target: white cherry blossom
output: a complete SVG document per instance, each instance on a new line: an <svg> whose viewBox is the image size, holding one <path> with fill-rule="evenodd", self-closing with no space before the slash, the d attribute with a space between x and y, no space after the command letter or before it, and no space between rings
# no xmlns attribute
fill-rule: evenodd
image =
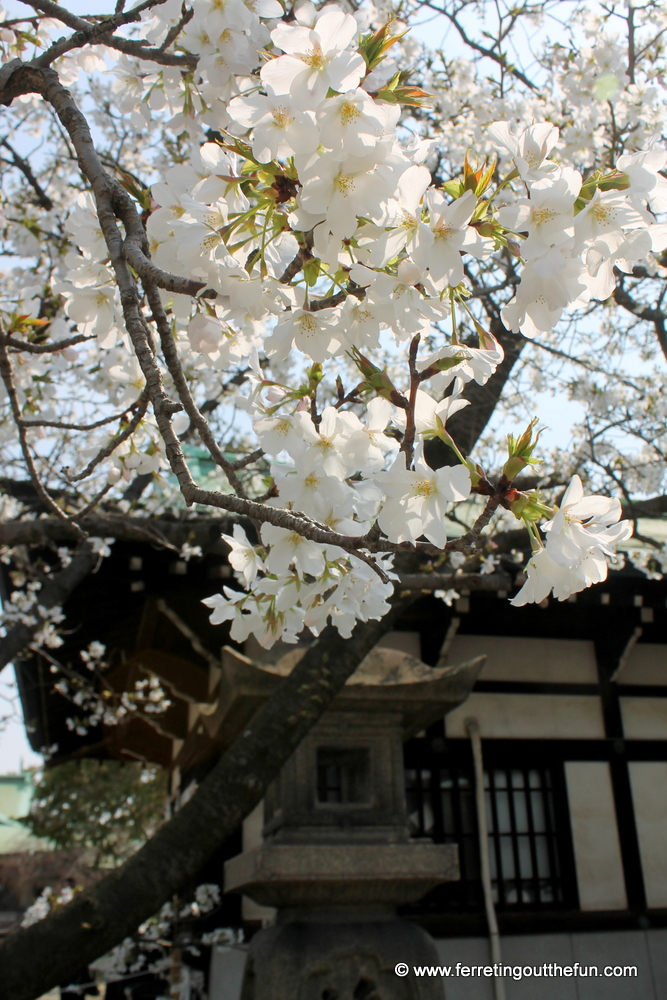
<svg viewBox="0 0 667 1000"><path fill-rule="evenodd" d="M259 571L264 569L264 564L256 549L249 541L243 528L239 525L234 525L232 537L223 533L221 537L230 546L229 561L233 568L240 576L247 587L252 583Z"/></svg>
<svg viewBox="0 0 667 1000"><path fill-rule="evenodd" d="M491 333L486 332L482 339L482 347L475 348L459 344L450 344L419 360L416 367L422 372L430 368L442 367L443 371L438 371L430 378L430 384L434 391L443 392L455 379L463 383L473 380L482 385L486 384L504 358L504 348Z"/></svg>
<svg viewBox="0 0 667 1000"><path fill-rule="evenodd" d="M644 227L647 221L642 213L633 207L625 194L615 191L601 191L597 189L588 205L577 216L575 223L577 237L581 240L591 240L608 232L632 230Z"/></svg>
<svg viewBox="0 0 667 1000"><path fill-rule="evenodd" d="M400 113L400 106L375 101L360 88L328 99L321 104L317 113L317 123L321 133L323 145L328 148L335 159L344 159L350 156L363 158L374 149L380 139L386 136L393 136ZM299 152L310 152L306 148Z"/></svg>
<svg viewBox="0 0 667 1000"><path fill-rule="evenodd" d="M462 250L476 257L485 257L490 249L490 244L469 223L478 201L472 191L468 191L460 198L449 204L441 193L432 188L427 193L424 200L429 212L429 224L420 223L416 235L412 257L415 263L424 270L428 269L431 278L438 289L460 284L464 277Z"/></svg>
<svg viewBox="0 0 667 1000"><path fill-rule="evenodd" d="M558 128L549 122L544 122L532 125L517 133L513 132L508 122L499 121L494 123L486 129L486 136L498 146L507 150L513 158L518 172L522 180L539 178L545 170L553 169L554 164L547 158L558 141Z"/></svg>
<svg viewBox="0 0 667 1000"><path fill-rule="evenodd" d="M333 316L324 311L311 311L303 307L294 309L291 313L287 313L276 325L273 331L265 340L265 349L268 355L278 361L286 359L293 346L317 363L321 362L333 356L341 346L337 334L336 315Z"/></svg>
<svg viewBox="0 0 667 1000"><path fill-rule="evenodd" d="M445 519L448 507L452 502L466 500L470 491L470 473L462 465L432 470L421 457L416 458L414 470L407 469L405 453L401 451L388 472L377 474L375 480L387 497L378 518L378 523L392 542L415 542L422 534L435 545L442 547L447 543L447 533Z"/></svg>
<svg viewBox="0 0 667 1000"><path fill-rule="evenodd" d="M288 157L297 154L310 154L317 149L320 139L319 131L311 112L293 110L289 97L285 95L277 96L270 93L266 95L255 94L244 97L236 97L229 103L228 110L234 121L244 127L253 129L252 144L253 154L259 162L268 162L279 157Z"/></svg>
<svg viewBox="0 0 667 1000"><path fill-rule="evenodd" d="M373 219L379 217L401 172L407 165L396 158L385 157L380 163L374 150L363 157L350 156L341 161L314 155L301 167L299 174L303 187L299 197L299 203L310 215L324 222L323 231L329 232L339 240L352 236L357 228L357 219L359 215Z"/></svg>
<svg viewBox="0 0 667 1000"><path fill-rule="evenodd" d="M523 279L514 298L502 311L503 320L509 329L522 333L527 337L535 337L544 332L549 332L556 326L566 307L586 301L589 296L584 262L578 257L567 256L555 247L523 268Z"/></svg>
<svg viewBox="0 0 667 1000"><path fill-rule="evenodd" d="M613 556L613 546L621 540L629 538L632 533L631 521L620 521L622 513L621 503L618 499L601 496L585 496L580 476L574 475L563 497L560 508L552 520L545 524L544 529L547 534L547 548L554 559L562 565L571 566L584 556L594 554Z"/></svg>
<svg viewBox="0 0 667 1000"><path fill-rule="evenodd" d="M398 448L398 442L384 433L395 409L390 402L382 397L376 396L368 404L363 422L352 413L348 411L339 414L339 419L345 427L345 440L344 451L348 465L353 471L364 470L371 473L380 471L384 464L386 454Z"/></svg>
<svg viewBox="0 0 667 1000"><path fill-rule="evenodd" d="M404 247L411 243L419 228L421 220L421 206L423 197L431 182L431 174L427 168L418 164L411 164L399 177L394 194L386 203L383 216L377 226L366 226L360 233L359 240L362 262L373 268L384 266L399 254Z"/></svg>
<svg viewBox="0 0 667 1000"><path fill-rule="evenodd" d="M581 174L574 169L565 167L554 171L530 185L530 198L519 199L515 204L502 207L498 213L498 220L511 231L518 233L528 230L528 237L521 245L521 254L527 261L539 256L554 246L559 246L572 238L574 234L574 203L580 191L582 180Z"/></svg>
<svg viewBox="0 0 667 1000"><path fill-rule="evenodd" d="M261 527L261 536L264 543L270 546L270 550L266 560L266 566L269 572L283 576L293 565L300 579L306 574L316 577L320 577L324 570L324 553L322 547L318 544L305 538L297 533L266 523Z"/></svg>
<svg viewBox="0 0 667 1000"><path fill-rule="evenodd" d="M358 86L365 71L363 56L348 49L359 29L354 18L333 5L329 5L320 12L312 28L300 25L281 24L270 33L272 41L284 54L264 65L261 72L262 79L277 95L288 94L303 108L315 108L326 96L329 89L342 93Z"/></svg>
<svg viewBox="0 0 667 1000"><path fill-rule="evenodd" d="M512 601L516 607L532 602L540 602L552 592L557 599L563 601L571 595L607 578L609 559L614 558L616 545L632 536L632 524L628 521L620 521L621 505L619 499L600 496L585 496L580 476L574 475L564 495L561 506L551 521L543 526L547 535L546 546L533 554L526 570L528 580Z"/></svg>
<svg viewBox="0 0 667 1000"><path fill-rule="evenodd" d="M667 212L667 179L662 172L667 165L667 151L653 142L648 149L621 155L616 162L617 169L628 175L630 182L628 196L640 211L643 207L646 200L653 212L660 213Z"/></svg>

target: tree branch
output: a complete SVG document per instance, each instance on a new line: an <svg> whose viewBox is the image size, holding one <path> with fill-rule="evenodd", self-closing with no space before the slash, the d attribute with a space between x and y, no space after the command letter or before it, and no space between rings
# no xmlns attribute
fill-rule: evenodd
<svg viewBox="0 0 667 1000"><path fill-rule="evenodd" d="M144 286L154 321L158 329L163 355L181 403L192 424L198 432L201 439L215 462L225 473L231 486L240 497L247 497L243 484L237 475L233 464L227 460L218 445L207 421L195 403L181 366L171 329L156 286L146 281Z"/></svg>
<svg viewBox="0 0 667 1000"><path fill-rule="evenodd" d="M146 237L142 227L140 233L134 232L123 241L122 248L123 256L144 282L155 285L169 291L194 297L207 298L217 298L217 293L213 289L206 289L206 282L174 275L159 268L147 257L145 250ZM116 197L120 192L115 192Z"/></svg>
<svg viewBox="0 0 667 1000"><path fill-rule="evenodd" d="M51 199L46 193L36 178L28 161L22 157L17 153L6 139L1 139L0 144L7 149L12 157L13 164L19 169L35 192L37 203L48 212L54 207Z"/></svg>
<svg viewBox="0 0 667 1000"><path fill-rule="evenodd" d="M186 541L208 547L215 542L219 542L221 533L230 530L232 522L228 519L211 517L188 520L172 520L144 517L128 517L98 514L85 517L80 523L88 535L96 537L112 537L119 541L142 543L148 542L179 550ZM77 538L75 530L70 522L54 518L41 518L29 520L0 523L0 545L10 546L27 545L72 544Z"/></svg>
<svg viewBox="0 0 667 1000"><path fill-rule="evenodd" d="M41 354L56 353L72 346L95 339L95 337L87 336L82 334L78 334L50 344L35 344L7 335L3 338L6 345L11 347L17 350L32 354Z"/></svg>
<svg viewBox="0 0 667 1000"><path fill-rule="evenodd" d="M145 388L141 396L133 406L134 411L133 416L124 429L110 440L108 444L102 448L98 452L90 461L83 471L73 476L68 475L68 470L65 471L70 482L76 482L88 477L101 462L115 451L117 447L132 435L143 419L148 408L149 397Z"/></svg>
<svg viewBox="0 0 667 1000"><path fill-rule="evenodd" d="M405 412L406 424L400 450L406 454L406 467L410 468L412 463L416 428L415 419L415 412L417 393L420 382L420 375L416 366L416 360L421 336L418 332L412 339L409 350L409 366L410 378L409 405Z"/></svg>
<svg viewBox="0 0 667 1000"><path fill-rule="evenodd" d="M504 573L479 574L475 573L452 572L448 574L439 572L426 572L400 575L400 592L408 591L431 592L438 589L446 589L453 588L471 591L487 591L510 590L512 586L512 580L510 576Z"/></svg>
<svg viewBox="0 0 667 1000"><path fill-rule="evenodd" d="M343 639L335 628L329 626L245 728L243 733L223 756L184 807L125 864L46 919L6 937L0 944L0 1000L33 1000L121 942L177 892L186 880L194 876L262 798L266 789L360 663L415 598L411 596L395 602L382 621L357 624L350 639Z"/></svg>
<svg viewBox="0 0 667 1000"><path fill-rule="evenodd" d="M84 424L45 420L39 419L22 419L23 425L27 427L35 426L56 428L58 429L79 431L83 432L92 430L121 419L131 412L136 409L139 404L140 400L136 401L120 413L117 413L88 424Z"/></svg>
<svg viewBox="0 0 667 1000"><path fill-rule="evenodd" d="M47 508L62 519L67 520L67 516L54 499L50 496L40 478L29 445L26 429L22 419L18 397L14 383L12 367L3 338L0 338L0 376L5 386L12 414L17 430L21 452L37 495ZM75 526L75 530L81 540L85 536L79 527Z"/></svg>
<svg viewBox="0 0 667 1000"><path fill-rule="evenodd" d="M180 66L193 69L197 66L197 58L189 54L178 55L165 53L161 48L153 48L141 42L117 37L112 33L119 27L140 20L142 11L161 4L166 0L147 0L125 13L121 11L98 22L93 22L75 15L51 0L26 0L34 8L54 17L75 30L75 35L60 39L34 61L34 66L47 67L58 57L73 48L80 47L85 44L102 44L134 56L167 65ZM165 46L173 41L169 32Z"/></svg>
<svg viewBox="0 0 667 1000"><path fill-rule="evenodd" d="M617 304L638 318L653 324L660 347L665 358L667 361L667 315L661 310L640 304L627 292L621 279L614 291L613 298Z"/></svg>
<svg viewBox="0 0 667 1000"><path fill-rule="evenodd" d="M490 59L500 66L503 70L513 76L534 92L538 92L540 88L535 84L520 70L509 62L506 56L482 45L469 37L455 15L427 0L421 0L420 6L424 6L444 16L457 30L463 42L473 50Z"/></svg>
<svg viewBox="0 0 667 1000"><path fill-rule="evenodd" d="M88 542L84 541L77 548L69 565L48 581L39 592L38 605L47 610L62 605L72 592L94 568L99 558ZM0 670L18 656L32 640L34 635L43 624L44 620L40 615L36 606L33 614L34 624L17 623L9 628L5 637L0 639Z"/></svg>

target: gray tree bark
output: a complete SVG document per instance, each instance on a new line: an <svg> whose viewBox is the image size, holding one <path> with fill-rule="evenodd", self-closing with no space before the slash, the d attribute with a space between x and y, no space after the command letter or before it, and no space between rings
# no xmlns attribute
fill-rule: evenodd
<svg viewBox="0 0 667 1000"><path fill-rule="evenodd" d="M122 866L45 919L9 936L0 945L0 1000L34 1000L118 944L171 898L187 880L194 876L263 797L267 787L364 658L414 599L411 595L395 602L387 615L379 622L359 623L348 641L329 625L274 694L253 718L243 733L219 761L186 805Z"/></svg>

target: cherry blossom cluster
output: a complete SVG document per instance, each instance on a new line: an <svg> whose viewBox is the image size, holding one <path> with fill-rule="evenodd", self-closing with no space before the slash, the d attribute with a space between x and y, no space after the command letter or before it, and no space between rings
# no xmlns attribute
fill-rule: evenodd
<svg viewBox="0 0 667 1000"><path fill-rule="evenodd" d="M617 545L632 536L632 526L628 520L621 521L621 505L619 499L600 496L585 496L581 480L578 476L574 476L551 520L546 523L543 529L547 534L545 546L536 547L526 569L526 582L511 602L515 607L529 603L539 603L551 593L561 601L593 584L605 581L608 570L608 561L614 559Z"/></svg>
<svg viewBox="0 0 667 1000"><path fill-rule="evenodd" d="M252 539L238 524L226 539L239 585L207 600L214 622L230 621L232 639L295 642L305 627L316 635L331 621L347 636L356 622L383 616L394 588L394 553L422 549L455 567L449 515L454 505L491 497L529 527L534 549L516 604L566 597L604 578L618 546L630 536L618 499L586 496L576 474L558 508L535 492L518 493L511 484L531 461L534 435L512 440L500 484L458 445L450 428L472 388L486 385L506 358L504 348L480 305L489 274L506 294L496 320L522 340L546 338L559 350L558 324L614 294L619 275L660 274L659 256L667 247L666 152L652 133L662 126L660 103L625 74L622 45L582 12L576 14L591 44L570 60L553 47L546 58L557 80L551 92L517 98L472 93L483 85L455 60L411 83L400 56L418 51L380 7L351 12L335 3L299 3L287 18L278 0L195 0L184 23L181 0L167 0L147 13L136 37L154 47L173 34L173 57L189 59L187 71L114 54L112 91L118 108L137 130L164 127L178 147L144 185L126 171L122 182L141 210L175 358L153 351L160 374L181 407L170 422L188 460L198 417L179 384L179 371L201 404L224 396L229 374L240 377L232 408L238 434L231 460L219 455L209 485L297 519L260 518ZM45 322L52 342L70 345L48 355L48 379L41 354L28 354L4 387L11 407L56 423L63 385L74 375L116 411L118 422L92 427L76 458L85 465L79 477L118 497L141 476L152 478L157 512L175 497L178 469L154 414L142 403L146 380L124 318L124 306L93 196L84 190L70 200L61 245L49 264L49 319L44 319L44 286L35 280L0 302L1 325L13 336L34 339ZM63 79L110 64L89 50L62 59ZM432 469L427 460L428 441L437 438L457 456L458 464ZM630 136L621 154L603 145L610 106L618 134ZM27 252L36 238L27 218L9 220ZM494 572L498 562L492 554L475 564L480 573ZM236 477L238 455L259 458ZM560 114L566 97L582 118ZM442 82L456 72L463 81L458 90ZM185 546L183 559L201 555L197 547ZM156 318L144 301L142 314L147 324Z"/></svg>
<svg viewBox="0 0 667 1000"><path fill-rule="evenodd" d="M79 655L86 669L92 676L84 676L61 663L45 651L42 654L49 664L50 673L57 677L53 689L70 702L76 708L76 714L65 718L67 729L83 736L91 729L103 724L107 726L117 726L132 713L151 715L163 714L172 704L155 674L135 681L132 689L117 694L104 678L104 672L109 665L105 660L106 647L101 643L93 640ZM57 609L57 614L50 617L49 630L45 632L45 625L36 635L36 645L48 648L57 648L64 643L56 625L65 619L61 611Z"/></svg>
<svg viewBox="0 0 667 1000"><path fill-rule="evenodd" d="M69 885L65 885L60 890L57 895L50 886L45 887L35 901L26 909L21 921L21 928L29 927L41 920L46 918L53 909L71 902L76 890Z"/></svg>

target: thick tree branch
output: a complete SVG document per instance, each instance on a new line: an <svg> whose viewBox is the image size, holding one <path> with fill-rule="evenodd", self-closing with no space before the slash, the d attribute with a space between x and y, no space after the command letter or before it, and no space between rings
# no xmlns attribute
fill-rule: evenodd
<svg viewBox="0 0 667 1000"><path fill-rule="evenodd" d="M406 454L406 467L410 468L412 464L416 429L415 414L417 395L420 379L420 375L416 366L416 361L421 335L418 334L412 338L409 351L409 361L410 385L408 407L405 412L406 424L400 450Z"/></svg>
<svg viewBox="0 0 667 1000"><path fill-rule="evenodd" d="M613 296L616 303L630 313L640 319L653 324L660 347L665 358L667 361L667 314L659 309L649 307L637 302L626 290L622 280L617 283Z"/></svg>
<svg viewBox="0 0 667 1000"><path fill-rule="evenodd" d="M136 230L124 240L122 247L123 256L145 283L152 284L169 291L194 297L211 298L217 297L217 292L206 288L206 282L174 275L164 271L152 263L146 254L146 237L142 227L138 234ZM117 190L115 196L126 197L125 192L121 195Z"/></svg>
<svg viewBox="0 0 667 1000"><path fill-rule="evenodd" d="M454 588L458 590L475 591L487 591L510 590L512 586L512 580L510 576L501 572L488 574L468 573L459 573L426 572L401 575L400 580L400 592L408 591L431 592L435 590Z"/></svg>
<svg viewBox="0 0 667 1000"><path fill-rule="evenodd" d="M162 47L154 48L137 41L119 37L115 36L106 36L101 39L101 43L130 56L157 63L161 65L178 67L184 70L193 70L197 68L198 58L190 53L176 54L162 51Z"/></svg>
<svg viewBox="0 0 667 1000"><path fill-rule="evenodd" d="M38 593L38 604L47 611L63 604L72 592L94 568L99 558L88 542L84 541L78 546L69 565L48 581ZM18 656L32 640L34 635L43 624L44 620L35 606L34 613L30 616L35 618L34 624L17 623L9 628L5 637L0 639L0 670Z"/></svg>
<svg viewBox="0 0 667 1000"><path fill-rule="evenodd" d="M76 31L74 35L60 39L54 43L40 56L33 60L36 66L48 66L67 51L89 44L95 44L97 40L113 32L116 28L131 22L141 21L141 11L163 4L166 0L147 0L127 12L119 12L96 23L83 22L88 26Z"/></svg>
<svg viewBox="0 0 667 1000"><path fill-rule="evenodd" d="M0 1000L33 1000L115 946L171 898L188 879L194 876L262 798L268 786L364 658L415 598L409 597L396 602L382 621L356 625L351 639L343 639L335 628L328 627L264 706L258 712L187 803L140 851L91 889L79 894L74 901L45 919L4 939L0 946Z"/></svg>
<svg viewBox="0 0 667 1000"><path fill-rule="evenodd" d="M181 54L167 53L160 47L154 48L142 42L118 37L113 34L117 27L140 19L141 11L164 2L164 0L149 0L125 13L121 11L101 21L93 22L73 14L52 0L29 0L31 6L59 20L77 33L66 39L60 39L36 60L36 65L43 66L50 65L58 56L71 49L86 44L103 44L129 55L166 65L177 66L190 69L196 68L198 58L188 53ZM162 45L169 45L175 39L171 39Z"/></svg>

